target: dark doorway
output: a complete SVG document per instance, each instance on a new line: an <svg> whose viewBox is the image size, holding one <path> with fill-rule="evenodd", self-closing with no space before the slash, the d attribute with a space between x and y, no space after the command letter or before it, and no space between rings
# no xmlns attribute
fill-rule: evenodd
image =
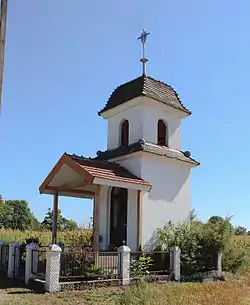
<svg viewBox="0 0 250 305"><path fill-rule="evenodd" d="M111 192L110 213L110 247L118 247L122 245L124 242L126 245L127 237L127 189L115 187L113 187Z"/></svg>

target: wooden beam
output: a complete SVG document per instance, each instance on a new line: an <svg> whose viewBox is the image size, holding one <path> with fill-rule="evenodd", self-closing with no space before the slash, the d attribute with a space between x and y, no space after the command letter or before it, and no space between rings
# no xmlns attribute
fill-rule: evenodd
<svg viewBox="0 0 250 305"><path fill-rule="evenodd" d="M100 197L99 199L100 190L99 192L100 186L98 186L98 190L96 192L94 197L93 210L93 248L95 252L99 251L99 230L100 212Z"/></svg>
<svg viewBox="0 0 250 305"><path fill-rule="evenodd" d="M5 50L6 36L6 32L7 14L7 0L1 0L1 4L0 23L0 112L1 114L2 95L3 80L4 66L4 56Z"/></svg>
<svg viewBox="0 0 250 305"><path fill-rule="evenodd" d="M138 190L137 193L137 239L138 251L140 246L141 248L142 244L142 191Z"/></svg>
<svg viewBox="0 0 250 305"><path fill-rule="evenodd" d="M52 233L52 244L56 244L57 240L57 228L58 212L58 192L55 192L54 197L53 212L53 216Z"/></svg>
<svg viewBox="0 0 250 305"><path fill-rule="evenodd" d="M56 187L49 186L44 190L46 190L54 192L58 192L73 193L81 195L86 195L94 197L95 196L95 192L87 191L83 190L69 189L63 189Z"/></svg>
<svg viewBox="0 0 250 305"><path fill-rule="evenodd" d="M57 163L46 178L41 185L39 189L41 195L43 193L45 189L49 186L49 184L57 173L58 173L60 169L63 165L67 165L79 175L83 178L83 183L90 184L92 184L94 178L90 173L74 160L72 159L73 158L65 153L64 153Z"/></svg>
<svg viewBox="0 0 250 305"><path fill-rule="evenodd" d="M80 182L76 183L66 183L58 187L57 186L58 191L65 189L72 189L86 186L87 184L87 182L86 181L79 183Z"/></svg>

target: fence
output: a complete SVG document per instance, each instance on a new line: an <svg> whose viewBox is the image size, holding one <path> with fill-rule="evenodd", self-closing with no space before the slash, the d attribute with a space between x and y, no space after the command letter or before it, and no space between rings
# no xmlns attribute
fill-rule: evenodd
<svg viewBox="0 0 250 305"><path fill-rule="evenodd" d="M0 253L1 257L0 262L0 271L5 272L3 273L7 273L8 269L9 252L9 246L7 245L1 245L1 249Z"/></svg>
<svg viewBox="0 0 250 305"><path fill-rule="evenodd" d="M31 262L31 274L39 278L45 278L46 270L46 254L47 250L43 249L32 249Z"/></svg>
<svg viewBox="0 0 250 305"><path fill-rule="evenodd" d="M118 268L117 270L118 262L118 252L83 252L62 252L60 262L60 281L69 281L74 279L81 280L109 279L114 279L118 277Z"/></svg>
<svg viewBox="0 0 250 305"><path fill-rule="evenodd" d="M190 276L197 273L204 273L212 271L217 269L218 256L218 252L214 252L210 253L205 253L198 255L194 258L190 258L190 256L187 260L183 260L181 263L181 274L184 276Z"/></svg>
<svg viewBox="0 0 250 305"><path fill-rule="evenodd" d="M133 252L130 254L130 258L132 267L131 269L139 268L139 264L141 264L141 269L145 268L147 264L147 268L147 270L149 274L154 275L168 275L170 272L170 253L165 251L156 251L152 252ZM147 263L145 262L147 261L142 258L146 258L146 259L150 258ZM133 275L133 270L131 270Z"/></svg>
<svg viewBox="0 0 250 305"><path fill-rule="evenodd" d="M44 280L46 292L58 291L62 285L70 285L74 282L94 283L120 283L124 285L130 284L131 279L134 280L139 276L143 276L150 275L146 279L165 280L187 280L191 279L190 275L197 277L197 273L216 271L215 276L221 275L221 253L213 253L209 251L193 258L183 256L183 261L180 260L180 249L177 247L172 247L169 252L162 251L146 252L131 252L130 248L126 246L122 246L115 252L93 252L93 248L77 248L77 252L69 248L52 245L47 248L40 248L34 243L29 244L25 250L20 244L13 242L8 245L0 240L0 271L4 271L9 278L25 277L25 283L28 284L31 279L40 279Z"/></svg>
<svg viewBox="0 0 250 305"><path fill-rule="evenodd" d="M23 279L25 275L25 258L22 251L20 251L20 245L16 245L18 246L13 246L13 251L12 249L13 255L12 253L13 261L13 278L19 278Z"/></svg>

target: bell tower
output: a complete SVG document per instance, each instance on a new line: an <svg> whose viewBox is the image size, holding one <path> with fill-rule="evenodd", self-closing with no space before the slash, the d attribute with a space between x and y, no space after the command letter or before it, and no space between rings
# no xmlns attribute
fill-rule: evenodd
<svg viewBox="0 0 250 305"><path fill-rule="evenodd" d="M108 121L108 133L107 150L103 152L99 151L96 159L107 161L114 161L126 168L135 175L149 182L152 186L151 191L142 193L142 244L145 248L155 234L157 228L161 227L170 221L174 223L185 221L189 218L191 210L190 193L190 169L200 164L192 158L190 152L182 150L181 139L181 121L191 115L191 111L184 106L177 93L170 85L146 75L146 62L148 61L145 57L145 44L148 34L144 29L139 39L142 43L143 48L142 67L142 75L117 87L113 92L105 105L98 114Z"/></svg>

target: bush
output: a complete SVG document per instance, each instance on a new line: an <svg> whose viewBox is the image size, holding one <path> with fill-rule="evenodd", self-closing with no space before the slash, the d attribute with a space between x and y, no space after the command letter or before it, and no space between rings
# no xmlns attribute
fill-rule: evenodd
<svg viewBox="0 0 250 305"><path fill-rule="evenodd" d="M172 246L178 246L181 250L181 260L182 274L191 273L207 267L207 270L216 268L216 264L218 252L222 251L223 255L223 267L225 271L236 272L241 272L246 271L249 265L250 257L250 243L242 239L235 240L234 231L229 218L222 219L221 217L213 216L205 223L203 223L194 218L188 222L180 224L168 224L163 228L158 230L157 234L160 246L164 250L169 251Z"/></svg>
<svg viewBox="0 0 250 305"><path fill-rule="evenodd" d="M153 259L152 261L151 257L140 256L138 259L132 259L130 262L130 267L131 277L136 277L134 278L143 277L149 274L149 269L152 264Z"/></svg>
<svg viewBox="0 0 250 305"><path fill-rule="evenodd" d="M249 245L250 243L241 244L238 240L234 238L228 244L225 248L223 252L222 260L223 270L235 273L243 273L247 271L249 269L250 265L250 252Z"/></svg>
<svg viewBox="0 0 250 305"><path fill-rule="evenodd" d="M170 251L170 247L177 246L181 249L181 257L182 269L191 269L195 268L197 255L200 253L200 248L201 248L199 243L200 237L199 238L200 232L198 229L198 224L194 222L187 223L183 223L177 225L170 223L163 228L158 230L157 234L162 250L166 251Z"/></svg>

